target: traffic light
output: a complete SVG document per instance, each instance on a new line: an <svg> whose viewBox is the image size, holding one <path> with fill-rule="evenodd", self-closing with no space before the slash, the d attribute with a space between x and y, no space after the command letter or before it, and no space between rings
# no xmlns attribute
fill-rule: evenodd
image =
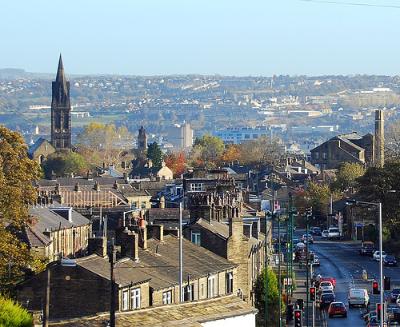
<svg viewBox="0 0 400 327"><path fill-rule="evenodd" d="M302 327L302 311L297 309L297 310L294 311L294 326L297 327Z"/></svg>
<svg viewBox="0 0 400 327"><path fill-rule="evenodd" d="M310 296L310 300L313 301L317 300L316 299L316 288L314 287L310 287L309 292Z"/></svg>
<svg viewBox="0 0 400 327"><path fill-rule="evenodd" d="M372 288L373 292L371 293L375 294L379 294L380 293L379 290L379 285L377 281L373 281L372 284Z"/></svg>
<svg viewBox="0 0 400 327"><path fill-rule="evenodd" d="M384 303L383 305L380 303L376 303L376 308L377 316L378 320L380 320L381 314L381 310L383 310L383 312L385 311L385 307ZM385 313L382 314L386 315L385 314Z"/></svg>
<svg viewBox="0 0 400 327"><path fill-rule="evenodd" d="M384 276L384 290L390 290L391 288L391 281L390 277L386 276Z"/></svg>
<svg viewBox="0 0 400 327"><path fill-rule="evenodd" d="M287 307L287 321L291 321L293 320L294 310L294 305L292 304L288 304Z"/></svg>

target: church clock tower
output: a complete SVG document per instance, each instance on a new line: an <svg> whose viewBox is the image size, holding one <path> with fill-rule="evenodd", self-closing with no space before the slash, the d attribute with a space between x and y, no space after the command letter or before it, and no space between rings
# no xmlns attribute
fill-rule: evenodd
<svg viewBox="0 0 400 327"><path fill-rule="evenodd" d="M52 82L52 92L51 115L51 144L58 150L67 149L71 149L71 115L70 92L70 82L66 80L64 70L61 54L60 54L57 73L56 80Z"/></svg>

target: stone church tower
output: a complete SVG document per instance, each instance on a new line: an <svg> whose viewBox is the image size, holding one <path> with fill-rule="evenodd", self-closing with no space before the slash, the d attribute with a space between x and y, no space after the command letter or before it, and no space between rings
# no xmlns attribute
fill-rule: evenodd
<svg viewBox="0 0 400 327"><path fill-rule="evenodd" d="M71 149L71 115L70 92L70 83L66 79L61 54L60 54L57 73L56 80L52 82L52 92L51 115L51 143L55 148L56 150Z"/></svg>
<svg viewBox="0 0 400 327"><path fill-rule="evenodd" d="M147 136L145 130L143 126L141 126L140 130L139 128L138 139L138 150L141 155L144 155L147 150Z"/></svg>
<svg viewBox="0 0 400 327"><path fill-rule="evenodd" d="M375 113L375 166L379 167L383 167L384 165L384 114L382 110L376 110Z"/></svg>

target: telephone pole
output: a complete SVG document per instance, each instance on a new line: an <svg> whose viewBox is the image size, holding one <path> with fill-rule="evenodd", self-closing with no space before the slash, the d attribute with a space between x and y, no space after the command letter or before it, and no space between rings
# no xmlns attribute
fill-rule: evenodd
<svg viewBox="0 0 400 327"><path fill-rule="evenodd" d="M50 268L51 267L47 266L46 275L46 284L45 299L45 303L43 319L43 325L44 327L48 327L49 325L49 318L50 298L50 294L51 288L50 290L51 274Z"/></svg>
<svg viewBox="0 0 400 327"><path fill-rule="evenodd" d="M115 327L116 320L115 319L116 306L115 291L115 283L114 266L116 258L116 250L114 244L114 239L112 239L111 243L110 264L110 327Z"/></svg>

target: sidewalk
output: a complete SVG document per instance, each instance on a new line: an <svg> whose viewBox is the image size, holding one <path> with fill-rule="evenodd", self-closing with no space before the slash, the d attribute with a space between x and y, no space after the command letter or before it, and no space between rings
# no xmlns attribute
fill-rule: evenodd
<svg viewBox="0 0 400 327"><path fill-rule="evenodd" d="M292 303L295 304L297 299L302 299L304 304L303 317L303 326L307 326L306 311L306 300L307 296L306 281L306 270L304 265L300 269L298 263L294 263L294 270L296 278L296 288L293 293ZM318 308L315 308L315 326L318 327L323 326L320 320L320 312ZM312 305L313 304L309 303L308 312L309 319L308 319L310 327L312 326ZM292 321L287 324L287 326L294 326L294 321ZM311 283L308 284L311 286Z"/></svg>

